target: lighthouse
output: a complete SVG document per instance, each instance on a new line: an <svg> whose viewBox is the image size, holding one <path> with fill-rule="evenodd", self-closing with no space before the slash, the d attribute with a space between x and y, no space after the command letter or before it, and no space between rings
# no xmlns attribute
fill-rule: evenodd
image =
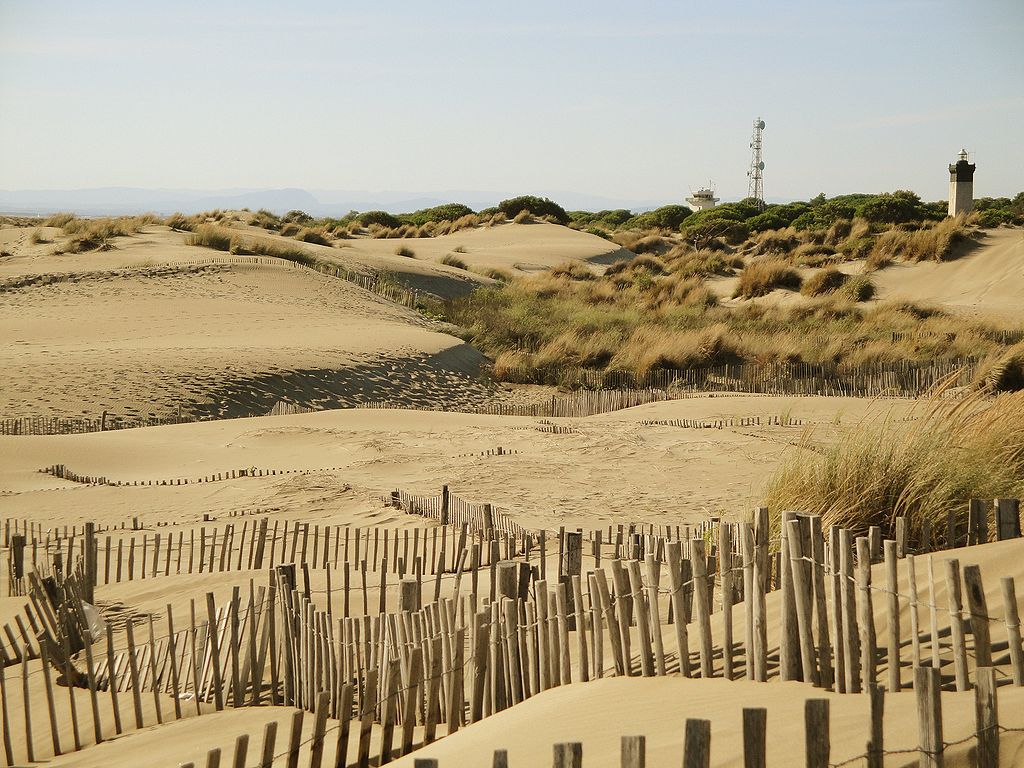
<svg viewBox="0 0 1024 768"><path fill-rule="evenodd" d="M948 216L954 216L969 213L973 206L973 177L976 166L968 161L968 152L964 149L960 150L958 162L949 165L950 179L948 210Z"/></svg>

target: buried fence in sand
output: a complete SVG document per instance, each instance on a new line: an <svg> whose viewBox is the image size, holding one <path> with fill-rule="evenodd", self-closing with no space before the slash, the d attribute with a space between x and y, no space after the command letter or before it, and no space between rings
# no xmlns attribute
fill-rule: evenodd
<svg viewBox="0 0 1024 768"><path fill-rule="evenodd" d="M507 382L557 384L574 388L573 392L532 403L486 403L478 406L450 408L415 406L399 402L373 400L351 406L357 408L373 408L445 411L486 415L521 416L544 418L587 417L662 401L718 392L788 396L832 396L920 398L941 388L954 389L972 386L977 376L978 360L958 359L949 361L877 363L847 368L831 365L796 363L766 365L740 364L682 370L653 370L643 376L621 371L597 371L583 368L503 369L497 377ZM210 418L187 415L179 410L166 416L128 417L106 412L98 418L27 416L0 419L0 435L43 435L84 433L205 421ZM249 414L255 416L309 413L318 410L297 404L278 403L266 413Z"/></svg>
<svg viewBox="0 0 1024 768"><path fill-rule="evenodd" d="M427 529L351 528L259 519L167 535L113 529L102 543L92 523L66 537L8 520L3 531L10 591L28 598L15 630L6 625L0 686L7 764L35 760L111 738L118 733L226 708L272 704L297 708L286 751L276 754L272 735L262 754L298 766L380 764L555 687L612 676L659 676L801 681L837 693L869 692L879 718L884 694L914 687L921 707L920 755L939 762L943 748L939 691L977 689L982 700L994 702L996 677L1024 686L1024 661L1014 577L1001 578L1000 610L991 613L979 566L929 557L922 572L921 556L939 547L1019 538L1020 518L1017 500L969 503L964 515L949 515L944 530L911 531L899 517L885 542L878 527L861 537L833 526L825 537L819 517L784 512L777 535L770 529L767 508L756 509L752 524L713 521L691 528L622 525L586 532L560 530L556 537L519 527L508 513L490 504L474 504L444 491L426 498L395 490L384 502L404 512L438 521ZM184 574L235 572L240 576L226 601L209 592L183 616L169 604L155 615L110 611L104 628L95 619L105 585ZM825 765L821 704L813 704L815 749L807 765ZM705 765L708 746L697 724L685 749L697 751L686 765ZM556 747L556 765L579 766L578 749ZM999 731L994 706L977 731L983 741ZM313 737L302 741L302 710L314 713ZM871 751L885 751L872 718ZM72 741L59 725L71 719Z"/></svg>

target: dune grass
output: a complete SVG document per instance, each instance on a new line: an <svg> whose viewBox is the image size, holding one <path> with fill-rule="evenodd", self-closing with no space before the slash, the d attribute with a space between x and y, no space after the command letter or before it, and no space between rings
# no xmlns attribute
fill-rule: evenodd
<svg viewBox="0 0 1024 768"><path fill-rule="evenodd" d="M799 290L802 282L799 273L782 260L764 258L752 261L741 272L739 282L734 292L734 297L750 298L766 295L777 289Z"/></svg>
<svg viewBox="0 0 1024 768"><path fill-rule="evenodd" d="M458 257L451 253L447 253L441 258L440 263L455 268L463 270L468 270L468 266L467 263Z"/></svg>
<svg viewBox="0 0 1024 768"><path fill-rule="evenodd" d="M842 433L836 442L819 445L812 430L805 432L799 450L792 452L769 482L763 499L776 516L783 509L822 515L822 526L840 525L863 535L871 525L881 526L886 533L894 530L896 517L905 516L912 536L919 535L924 521L930 520L933 538L943 539L947 512L963 512L970 498L1020 497L1024 492L1024 392L1015 392L987 400L980 394L957 400L936 397L919 407L912 422L887 418L865 421Z"/></svg>
<svg viewBox="0 0 1024 768"><path fill-rule="evenodd" d="M400 256L410 258L415 258L415 254L414 250L408 247L404 246L400 246L394 250L394 254Z"/></svg>

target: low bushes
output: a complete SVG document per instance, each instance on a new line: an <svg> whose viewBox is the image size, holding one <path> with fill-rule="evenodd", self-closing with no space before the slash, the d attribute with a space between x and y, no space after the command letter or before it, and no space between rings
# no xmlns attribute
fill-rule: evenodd
<svg viewBox="0 0 1024 768"><path fill-rule="evenodd" d="M441 258L440 263L457 269L468 270L468 265L463 260L451 253L447 253Z"/></svg>

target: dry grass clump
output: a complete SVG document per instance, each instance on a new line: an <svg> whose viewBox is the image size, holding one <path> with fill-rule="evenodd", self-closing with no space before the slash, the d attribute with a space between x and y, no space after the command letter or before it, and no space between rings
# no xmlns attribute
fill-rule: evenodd
<svg viewBox="0 0 1024 768"><path fill-rule="evenodd" d="M708 288L703 278L699 276L675 273L665 278L657 281L645 295L649 306L656 309L669 306L698 307L709 308L718 304L718 296Z"/></svg>
<svg viewBox="0 0 1024 768"><path fill-rule="evenodd" d="M54 227L63 229L71 220L76 218L73 213L65 212L60 212L52 215L45 219L42 226L50 227Z"/></svg>
<svg viewBox="0 0 1024 768"><path fill-rule="evenodd" d="M195 216L186 216L181 213L175 213L166 219L165 223L171 229L177 231L192 231L199 225L200 221L199 217Z"/></svg>
<svg viewBox="0 0 1024 768"><path fill-rule="evenodd" d="M36 228L32 230L28 237L28 241L29 245L44 244L51 242L51 241L47 239L41 229Z"/></svg>
<svg viewBox="0 0 1024 768"><path fill-rule="evenodd" d="M767 295L776 289L799 290L801 286L801 279L799 274L786 262L780 260L760 258L753 261L746 266L741 273L739 282L734 292L734 298L749 298Z"/></svg>
<svg viewBox="0 0 1024 768"><path fill-rule="evenodd" d="M805 243L797 247L791 254L790 259L793 264L802 266L815 267L821 266L835 261L836 251L831 247L826 245L811 243Z"/></svg>
<svg viewBox="0 0 1024 768"><path fill-rule="evenodd" d="M895 260L916 261L943 261L952 257L956 246L968 239L970 231L965 217L959 216L945 219L929 227L909 231L898 228L891 229L879 235L869 255L867 264L870 269L879 269Z"/></svg>
<svg viewBox="0 0 1024 768"><path fill-rule="evenodd" d="M513 222L517 224L531 223L533 219L532 215L526 210L522 210L513 218Z"/></svg>
<svg viewBox="0 0 1024 768"><path fill-rule="evenodd" d="M552 276L564 278L572 280L593 280L596 276L587 266L579 262L573 261L566 261L552 268L550 272Z"/></svg>
<svg viewBox="0 0 1024 768"><path fill-rule="evenodd" d="M862 302L871 300L875 296L876 290L875 285L867 275L854 275L848 277L840 288L836 292L837 297L853 302Z"/></svg>
<svg viewBox="0 0 1024 768"><path fill-rule="evenodd" d="M847 281L848 276L834 268L828 268L815 273L803 281L800 290L801 294L807 296L818 296L837 291Z"/></svg>
<svg viewBox="0 0 1024 768"><path fill-rule="evenodd" d="M110 217L90 219L73 218L66 223L63 228L64 233L68 235L85 235L92 238L105 240L119 236L127 236L137 233L145 226L157 223L163 223L163 219L147 214L142 216L124 217Z"/></svg>
<svg viewBox="0 0 1024 768"><path fill-rule="evenodd" d="M411 248L404 246L400 246L395 249L394 254L400 256L410 258L415 258L415 252Z"/></svg>
<svg viewBox="0 0 1024 768"><path fill-rule="evenodd" d="M753 238L755 246L751 251L752 255L787 255L801 244L799 233L793 227L780 230L771 230L760 233Z"/></svg>
<svg viewBox="0 0 1024 768"><path fill-rule="evenodd" d="M1020 497L1024 492L1024 392L1015 392L989 400L977 395L956 401L937 397L918 409L916 421L908 423L887 419L861 422L826 446L815 443L813 430L805 433L798 451L791 453L767 486L764 500L772 510L792 510L821 515L823 527L838 525L863 535L872 524L891 532L897 516L906 516L912 535L920 532L924 520L931 520L933 536L943 536L947 512L960 512L971 498Z"/></svg>
<svg viewBox="0 0 1024 768"><path fill-rule="evenodd" d="M513 279L511 274L507 271L492 267L483 269L479 273L485 276L503 283L509 282Z"/></svg>
<svg viewBox="0 0 1024 768"><path fill-rule="evenodd" d="M1001 354L990 357L982 366L977 378L977 385L986 391L993 392L1015 392L1024 390L1024 342L1010 348Z"/></svg>
<svg viewBox="0 0 1024 768"><path fill-rule="evenodd" d="M635 330L617 350L609 365L613 369L629 370L642 375L656 369L683 369L723 363L740 359L739 350L727 327L721 324L698 330L680 332L653 325L642 325Z"/></svg>
<svg viewBox="0 0 1024 768"><path fill-rule="evenodd" d="M279 233L281 236L288 237L294 237L303 229L299 225L293 222L290 222L285 224L280 228Z"/></svg>
<svg viewBox="0 0 1024 768"><path fill-rule="evenodd" d="M299 241L313 244L329 246L331 241L324 231L310 228L302 228L294 237Z"/></svg>
<svg viewBox="0 0 1024 768"><path fill-rule="evenodd" d="M440 261L441 264L464 270L468 270L468 267L467 263L452 253L448 253L443 256Z"/></svg>

